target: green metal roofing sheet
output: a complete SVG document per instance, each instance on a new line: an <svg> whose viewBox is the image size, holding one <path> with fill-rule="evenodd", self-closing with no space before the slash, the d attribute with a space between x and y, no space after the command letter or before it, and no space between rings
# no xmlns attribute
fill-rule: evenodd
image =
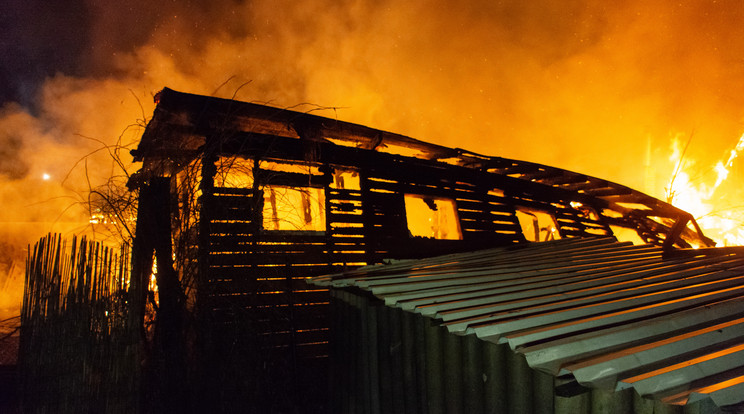
<svg viewBox="0 0 744 414"><path fill-rule="evenodd" d="M598 388L617 391L632 387L639 395L669 404L681 405L709 398L719 407L744 404L744 249L705 249L667 257L660 247L616 242L614 238L565 239L541 243L525 244L365 267L344 273L314 278L309 283L334 288L361 289L383 300L386 305L432 318L447 328L451 335L474 335L484 341L506 344L515 352L523 355L531 368L562 378L566 378L584 388Z"/></svg>

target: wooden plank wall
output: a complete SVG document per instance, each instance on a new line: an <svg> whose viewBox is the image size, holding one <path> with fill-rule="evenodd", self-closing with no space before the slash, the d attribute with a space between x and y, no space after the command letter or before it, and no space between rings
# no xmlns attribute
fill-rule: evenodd
<svg viewBox="0 0 744 414"><path fill-rule="evenodd" d="M331 313L329 291L306 285L304 279L318 275L336 273L348 268L393 259L421 257L525 242L516 212L520 208L540 209L555 215L562 236L569 237L612 233L600 219L571 206L570 201L549 193L536 195L534 189L525 190L497 174L425 160L354 148L320 145L316 150L321 167L310 174L257 171L255 188L215 188L203 195L205 206L201 220L206 222L207 264L200 288L202 310L207 310L214 348L212 355L220 360L221 368L215 367L215 375L255 378L253 406L267 409L266 401L282 401L284 396L271 394L282 390L295 394L302 388L305 402L314 395L322 398L327 383L318 379L327 377ZM325 200L325 231L276 231L263 229L263 193L259 189L267 185L322 188ZM436 240L409 236L405 207L405 194L451 199L455 203L463 240ZM353 172L359 176L359 188L342 188L333 182L334 169ZM289 162L303 163L302 153L288 151L293 147L278 138L271 143L286 150L283 154ZM221 385L215 393L225 405L225 391L229 386ZM235 383L236 392L246 386ZM272 160L283 159L272 153ZM243 154L247 159L256 154Z"/></svg>
<svg viewBox="0 0 744 414"><path fill-rule="evenodd" d="M236 317L249 318L248 323L260 346L265 349L279 349L295 345L297 357L321 357L327 355L326 322L327 291L310 288L303 280L310 274L319 274L331 271L325 236L296 235L280 232L261 232L260 214L261 196L252 190L229 188L215 188L209 238L209 261L210 305L213 310L213 322L229 325ZM301 308L301 313L296 312L296 308Z"/></svg>
<svg viewBox="0 0 744 414"><path fill-rule="evenodd" d="M514 205L505 198L489 193L492 188L483 184L488 174L475 174L470 170L439 163L387 154L376 153L375 162L367 163L361 172L364 200L368 241L373 248L369 250L377 262L391 257L404 258L466 250L488 246L510 244L524 241L519 223L516 217ZM407 194L449 199L455 202L463 240L435 240L409 237L403 196Z"/></svg>
<svg viewBox="0 0 744 414"><path fill-rule="evenodd" d="M523 207L546 211L554 214L563 238L611 234L611 229L598 218L555 197L541 197L510 188L506 191L489 183L492 174L429 161L365 150L366 160L357 158L358 164L340 167L356 170L360 178L360 189L341 189L334 186L329 172L302 176L292 173L256 174L265 179L257 187L277 183L322 187L325 195L326 232L262 231L262 194L259 190L235 188L215 188L209 206L209 273L210 295L217 323L227 323L240 312L250 310L256 333L267 347L296 347L296 356L303 358L326 357L326 342L328 291L308 288L303 280L308 277L337 272L349 267L375 263L392 258L407 258L518 243L525 240L515 211ZM463 240L438 240L410 237L407 226L404 198L406 194L446 198L455 201Z"/></svg>

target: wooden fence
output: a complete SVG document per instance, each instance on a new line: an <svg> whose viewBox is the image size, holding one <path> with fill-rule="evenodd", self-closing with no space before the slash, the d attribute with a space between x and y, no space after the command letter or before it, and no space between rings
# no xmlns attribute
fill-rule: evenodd
<svg viewBox="0 0 744 414"><path fill-rule="evenodd" d="M141 325L130 322L128 313L129 247L123 246L118 250L83 238L73 238L70 243L60 236L50 234L42 239L29 251L22 310L19 361L23 411L30 413L131 413L140 411L140 353L138 337Z"/></svg>

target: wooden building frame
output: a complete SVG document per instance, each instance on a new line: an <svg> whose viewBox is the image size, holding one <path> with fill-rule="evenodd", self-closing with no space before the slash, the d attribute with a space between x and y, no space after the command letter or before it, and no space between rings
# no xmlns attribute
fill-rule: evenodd
<svg viewBox="0 0 744 414"><path fill-rule="evenodd" d="M177 92L166 88L156 96L157 107L133 156L143 167L130 179L130 187L140 192L134 275L142 283L148 278L154 251L158 261L158 284L177 287L170 301L176 314L183 307L195 310L202 352L210 359L201 375L216 388L211 392L223 398L229 381L234 389L253 386L255 393L240 394L251 401L282 400L276 389L311 390L295 394L306 403L323 392L328 348L328 290L306 285L306 278L395 259L416 258L556 238L610 236L630 230L642 242L663 246L667 252L678 248L713 247L690 214L638 191L602 179L539 164L477 154L473 152L426 143L411 138L312 114L231 100ZM425 216L439 224L419 231L413 221ZM234 380L250 370L249 378L273 378L269 380Z"/></svg>

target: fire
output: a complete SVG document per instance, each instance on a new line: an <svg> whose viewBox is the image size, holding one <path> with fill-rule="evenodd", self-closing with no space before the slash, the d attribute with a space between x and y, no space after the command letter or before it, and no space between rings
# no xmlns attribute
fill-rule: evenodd
<svg viewBox="0 0 744 414"><path fill-rule="evenodd" d="M719 161L715 167L715 171L719 174L715 185L713 189L714 190L727 178L729 173L729 169L733 165L733 161L737 158L739 152L741 152L744 148L744 135L742 135L739 140L735 148L731 150L730 155L725 165L720 161Z"/></svg>
<svg viewBox="0 0 744 414"><path fill-rule="evenodd" d="M665 190L667 201L693 215L707 236L715 240L719 246L744 245L744 205L731 205L731 199L737 199L741 193L734 183L727 180L738 156L744 149L744 135L742 135L735 147L731 149L726 161L720 160L709 170L715 173L715 180L708 174L692 175L695 162L685 156L687 145L683 150L678 136L673 141L673 149L670 159L674 165L674 172Z"/></svg>

